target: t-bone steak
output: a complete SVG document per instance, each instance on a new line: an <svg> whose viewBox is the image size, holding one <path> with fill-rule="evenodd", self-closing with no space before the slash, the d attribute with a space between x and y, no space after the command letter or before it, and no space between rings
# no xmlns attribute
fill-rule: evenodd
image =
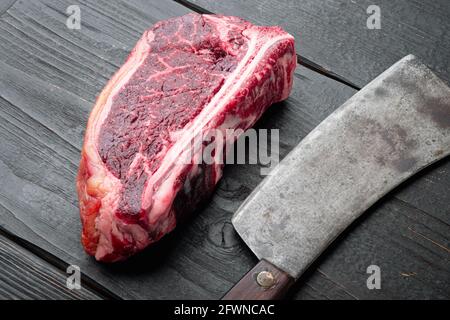
<svg viewBox="0 0 450 320"><path fill-rule="evenodd" d="M124 259L146 247L174 229L178 221L192 211L211 194L222 173L223 163L218 156L224 153L224 147L235 142L237 136L224 133L230 129L246 130L251 127L271 104L286 99L291 91L296 59L293 37L278 27L255 26L237 17L214 15L189 14L157 23L143 34L123 66L115 74L100 94L90 115L85 136L77 182L81 219L83 227L82 242L87 252L98 260L110 262ZM222 147L215 151L213 163L197 160L208 143L192 143L197 138L218 130L223 133L223 142L213 138L209 142Z"/></svg>

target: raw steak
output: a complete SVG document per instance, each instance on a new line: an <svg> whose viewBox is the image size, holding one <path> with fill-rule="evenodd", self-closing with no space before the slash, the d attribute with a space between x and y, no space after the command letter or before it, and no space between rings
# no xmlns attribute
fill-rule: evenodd
<svg viewBox="0 0 450 320"><path fill-rule="evenodd" d="M237 137L225 138L221 146L219 139L193 144L194 138L208 135L212 130L241 129L245 130L252 126L270 105L287 98L291 90L296 60L293 37L278 27L265 27L255 26L237 17L191 14L160 22L144 33L125 63L109 82L98 97L88 122L77 181L81 218L83 226L82 241L87 252L102 261L117 261L136 253L174 229L179 219L195 209L197 205L211 194L222 173L223 161L208 163L197 160L205 147L213 142L217 147L214 158L221 155L225 145L233 143Z"/></svg>

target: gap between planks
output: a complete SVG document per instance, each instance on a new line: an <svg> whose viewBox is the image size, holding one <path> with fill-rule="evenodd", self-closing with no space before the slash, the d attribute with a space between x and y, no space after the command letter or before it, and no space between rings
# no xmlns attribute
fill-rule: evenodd
<svg viewBox="0 0 450 320"><path fill-rule="evenodd" d="M55 267L65 273L69 264L50 253L31 243L11 233L5 229L0 225L0 236L1 236L9 240ZM122 300L122 298L118 296L89 277L81 272L81 279L84 286L91 291L99 296L104 299L118 300Z"/></svg>

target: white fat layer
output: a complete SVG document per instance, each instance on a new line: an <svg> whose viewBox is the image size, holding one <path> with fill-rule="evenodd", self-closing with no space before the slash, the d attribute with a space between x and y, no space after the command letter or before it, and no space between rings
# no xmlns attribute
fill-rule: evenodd
<svg viewBox="0 0 450 320"><path fill-rule="evenodd" d="M116 234L115 229L115 220L110 209L115 208L118 204L118 190L114 189L109 193L102 199L102 205L100 209L99 215L96 220L96 227L99 234L99 241L97 247L96 253L95 255L97 259L100 259L113 251L112 240L112 233Z"/></svg>
<svg viewBox="0 0 450 320"><path fill-rule="evenodd" d="M282 57L280 59L279 63L284 69L284 73L283 71L284 77L284 83L287 83L286 84L283 89L282 98L280 99L284 100L287 99L290 93L293 79L289 79L289 74L288 72L290 67L294 69L296 64L296 59L293 59L293 57L291 53L287 53ZM290 66L291 62L294 61L295 66Z"/></svg>

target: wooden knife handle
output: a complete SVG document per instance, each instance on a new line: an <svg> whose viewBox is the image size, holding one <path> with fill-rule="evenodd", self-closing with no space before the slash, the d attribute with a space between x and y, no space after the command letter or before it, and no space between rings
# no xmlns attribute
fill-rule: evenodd
<svg viewBox="0 0 450 320"><path fill-rule="evenodd" d="M295 281L293 278L286 273L265 260L261 260L258 264L243 277L221 300L277 300L282 299Z"/></svg>

